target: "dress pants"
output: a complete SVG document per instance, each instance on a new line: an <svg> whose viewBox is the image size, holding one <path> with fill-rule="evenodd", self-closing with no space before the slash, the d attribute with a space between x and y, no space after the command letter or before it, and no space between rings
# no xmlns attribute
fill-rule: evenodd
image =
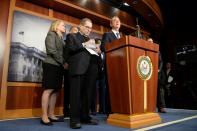
<svg viewBox="0 0 197 131"><path fill-rule="evenodd" d="M93 95L93 91L95 90L96 86L96 81L98 73L98 67L97 60L97 56L92 55L90 61L87 71L86 70L85 74L79 75L70 76L70 118L71 122L75 122L77 123L81 121L87 121L91 119L89 115L89 112L92 99Z"/></svg>
<svg viewBox="0 0 197 131"><path fill-rule="evenodd" d="M106 70L107 67L105 63L105 69L104 67L105 75L105 83L106 87L105 94L105 112L107 115L108 116L110 114L112 114L111 105L110 94L108 82L107 69Z"/></svg>

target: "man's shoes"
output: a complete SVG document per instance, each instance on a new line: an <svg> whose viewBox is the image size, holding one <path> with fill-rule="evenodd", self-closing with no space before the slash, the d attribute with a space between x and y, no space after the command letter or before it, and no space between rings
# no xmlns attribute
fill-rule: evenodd
<svg viewBox="0 0 197 131"><path fill-rule="evenodd" d="M74 129L78 129L81 128L81 123L79 123L71 122L70 124L70 128Z"/></svg>
<svg viewBox="0 0 197 131"><path fill-rule="evenodd" d="M94 125L98 125L98 120L94 119L89 119L91 120L82 120L81 123L83 124Z"/></svg>
<svg viewBox="0 0 197 131"><path fill-rule="evenodd" d="M41 119L40 123L43 125L50 126L54 125L53 124L51 121L47 122L45 122Z"/></svg>
<svg viewBox="0 0 197 131"><path fill-rule="evenodd" d="M158 111L160 113L165 113L167 112L163 109L165 108L159 108Z"/></svg>
<svg viewBox="0 0 197 131"><path fill-rule="evenodd" d="M49 120L52 122L64 122L64 119L63 118L53 119L49 117Z"/></svg>

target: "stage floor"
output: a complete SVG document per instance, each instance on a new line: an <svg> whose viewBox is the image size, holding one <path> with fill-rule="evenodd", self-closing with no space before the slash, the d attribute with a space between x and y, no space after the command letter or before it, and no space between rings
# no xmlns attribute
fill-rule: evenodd
<svg viewBox="0 0 197 131"><path fill-rule="evenodd" d="M143 131L147 130L162 131L197 131L197 110L174 109L168 109L170 108L166 109L167 113L160 113L160 115L162 119L162 123L152 126L135 129L122 128L106 124L106 116L101 114L97 114L96 116L92 116L99 120L99 125L82 125L82 128L77 130L80 131ZM65 122L54 123L54 125L52 126L45 126L40 124L40 119L38 118L28 118L30 119L25 119L5 120L0 120L0 131L70 131L74 130L69 128L69 120L65 120Z"/></svg>

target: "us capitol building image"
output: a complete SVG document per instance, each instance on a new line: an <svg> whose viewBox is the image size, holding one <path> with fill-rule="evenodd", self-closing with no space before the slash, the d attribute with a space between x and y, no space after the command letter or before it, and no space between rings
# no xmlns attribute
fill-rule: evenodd
<svg viewBox="0 0 197 131"><path fill-rule="evenodd" d="M18 82L22 81L29 82L41 82L42 80L42 72L43 74L42 65L42 61L46 56L47 55L43 52L34 47L28 47L22 43L20 42L13 42L11 43L10 56L9 66L8 77L8 81L11 82Z"/></svg>

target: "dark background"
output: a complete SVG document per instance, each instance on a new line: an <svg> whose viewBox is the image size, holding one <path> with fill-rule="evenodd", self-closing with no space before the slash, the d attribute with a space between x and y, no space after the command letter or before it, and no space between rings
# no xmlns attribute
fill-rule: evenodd
<svg viewBox="0 0 197 131"><path fill-rule="evenodd" d="M197 109L197 52L197 32L196 34L197 26L197 22L196 15L197 9L195 1L190 0L186 1L176 0L156 0L161 9L163 15L164 21L164 29L163 29L160 41L161 41L161 50L163 55L164 63L170 61L173 65L174 73L176 80L177 85L174 87L175 89L174 91L176 99L176 103L175 108L182 108Z"/></svg>

